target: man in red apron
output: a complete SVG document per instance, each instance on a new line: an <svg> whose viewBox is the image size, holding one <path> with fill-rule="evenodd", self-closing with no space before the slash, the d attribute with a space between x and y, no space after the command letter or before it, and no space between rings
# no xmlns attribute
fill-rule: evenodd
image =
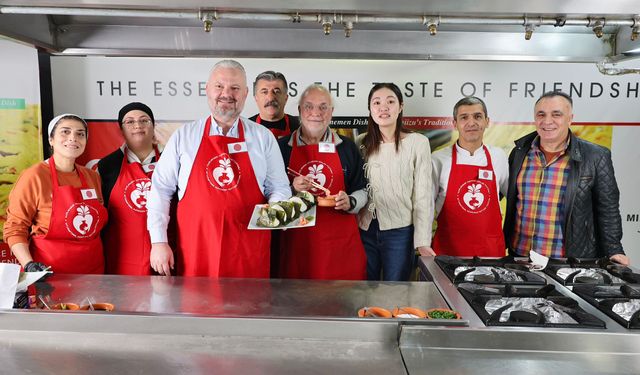
<svg viewBox="0 0 640 375"><path fill-rule="evenodd" d="M331 97L327 89L319 85L312 85L303 92L300 99L299 109L302 122L301 127L290 136L279 140L279 145L287 166L302 175L292 179L292 186L295 191L309 191L316 195L325 194L311 186L311 181L320 184L335 194L336 207L317 207L316 226L288 230L281 233L280 277L287 278L361 280L366 278L366 258L363 245L360 239L355 213L367 203L367 196L364 190L366 186L363 169L363 161L354 143L350 139L340 137L329 129L333 110Z"/></svg>
<svg viewBox="0 0 640 375"><path fill-rule="evenodd" d="M284 109L288 99L288 88L286 78L282 73L273 71L266 71L259 74L256 78L253 84L253 92L259 113L249 119L266 127L278 138L280 138L288 135L299 127L298 117L285 114Z"/></svg>
<svg viewBox="0 0 640 375"><path fill-rule="evenodd" d="M246 229L256 204L288 199L291 193L283 162L274 136L265 128L245 118L240 117L248 92L244 68L234 60L224 60L217 63L211 72L206 89L211 116L181 127L169 139L152 177L152 183L148 204L148 224L152 246L150 263L152 268L161 274L169 275L174 265L174 255L168 243L166 231L169 219L169 208L172 197L177 193L177 275L192 276L269 278L269 256L270 231Z"/></svg>
<svg viewBox="0 0 640 375"><path fill-rule="evenodd" d="M496 257L506 256L500 207L500 195L506 195L506 186L508 179L508 164L506 155L503 150L482 144L485 129L490 125L485 103L477 97L466 97L457 102L454 108L454 125L460 134L456 144L436 152L432 155L433 173L436 200L435 205L437 221L437 229L431 246L437 255Z"/></svg>
<svg viewBox="0 0 640 375"><path fill-rule="evenodd" d="M151 275L150 258L151 243L146 226L147 216L147 198L151 185L151 175L160 156L158 149L154 142L154 115L150 108L143 103L133 102L126 105L119 111L118 122L126 143L98 162L98 170L102 178L102 191L106 198L105 205L108 209L110 220L103 233L103 239L105 250L106 273L111 274L136 275Z"/></svg>
<svg viewBox="0 0 640 375"><path fill-rule="evenodd" d="M286 79L282 73L273 71L266 71L259 74L256 78L253 84L253 93L259 113L250 118L253 121L264 126L272 132L276 138L286 137L299 128L299 122L298 117L284 113L285 106L288 100L288 87ZM277 275L280 260L279 256L280 242L280 230L273 230L271 242L271 275Z"/></svg>

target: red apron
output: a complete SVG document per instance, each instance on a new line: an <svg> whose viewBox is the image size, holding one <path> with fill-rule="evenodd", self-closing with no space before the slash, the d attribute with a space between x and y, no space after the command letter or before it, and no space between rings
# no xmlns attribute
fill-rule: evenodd
<svg viewBox="0 0 640 375"><path fill-rule="evenodd" d="M57 173L53 156L49 160L52 182L52 209L48 232L43 236L33 236L30 245L30 251L34 261L43 263L52 267L52 271L59 274L100 274L104 272L104 258L100 231L107 221L108 214L106 208L99 202L96 189L90 189L84 175L76 164L76 170L81 181L81 188L70 186L59 186Z"/></svg>
<svg viewBox="0 0 640 375"><path fill-rule="evenodd" d="M124 155L119 175L111 192L109 199L108 210L110 219L103 236L105 249L106 273L110 274L133 275L151 275L150 260L150 236L146 226L147 216L147 198L151 185L151 177L155 163L149 164L149 172L145 171L139 162L129 163L127 159L127 149L125 148ZM158 149L154 146L156 162L160 156Z"/></svg>
<svg viewBox="0 0 640 375"><path fill-rule="evenodd" d="M277 138L283 137L288 135L291 134L290 125L290 121L289 116L285 113L284 118L286 126L284 130L276 128L269 128L269 131ZM256 118L256 123L261 124L261 118L259 114Z"/></svg>
<svg viewBox="0 0 640 375"><path fill-rule="evenodd" d="M281 232L281 278L324 279L361 280L366 279L366 257L359 233L356 216L338 211L333 207L317 207L316 223L315 227L291 229ZM334 193L345 189L345 185L341 162L337 152L321 153L318 145L297 146L297 133L294 133L289 167L303 175L308 175ZM320 193L312 190L315 195Z"/></svg>
<svg viewBox="0 0 640 375"><path fill-rule="evenodd" d="M209 136L212 119L208 118L206 122L202 140L192 167L184 197L178 202L177 213L178 244L177 249L177 275L184 276L236 277L268 278L270 265L269 251L270 239L270 231L258 230L248 230L247 227L255 205L265 203L266 200L258 185L246 146L242 121L238 125L238 138L222 136Z"/></svg>
<svg viewBox="0 0 640 375"><path fill-rule="evenodd" d="M487 148L483 146L487 161L487 167L457 164L457 152L454 144L452 154L452 161L445 201L437 220L437 227L432 246L437 255L466 256L497 257L505 257L505 245L503 233L501 226L502 220L497 192L497 184L490 154Z"/></svg>

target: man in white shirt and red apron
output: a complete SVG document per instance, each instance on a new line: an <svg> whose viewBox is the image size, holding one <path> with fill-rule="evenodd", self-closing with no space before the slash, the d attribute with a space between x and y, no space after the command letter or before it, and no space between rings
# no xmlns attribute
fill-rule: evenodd
<svg viewBox="0 0 640 375"><path fill-rule="evenodd" d="M299 127L299 121L297 117L284 113L285 106L288 100L288 87L286 79L282 73L273 71L266 71L259 74L256 78L253 84L253 93L259 113L249 119L266 127L278 138L284 137L289 135Z"/></svg>
<svg viewBox="0 0 640 375"><path fill-rule="evenodd" d="M502 149L482 144L484 132L489 125L489 119L485 103L477 97L464 97L454 107L454 116L453 123L460 135L456 143L432 154L434 190L437 227L432 244L432 248L436 255L498 257L502 257L506 255L504 238L502 230L502 217L499 203L501 196L505 196L508 180L508 161L505 153Z"/></svg>
<svg viewBox="0 0 640 375"><path fill-rule="evenodd" d="M217 63L212 70L206 88L211 115L180 128L171 136L155 169L148 204L148 225L152 246L150 263L152 268L160 274L169 275L176 264L178 276L240 277L269 278L269 256L270 231L247 230L252 211L257 204L288 199L291 194L283 162L274 136L265 128L245 118L240 117L248 92L245 69L236 61L224 60ZM178 198L177 211L177 261L168 243L167 232L171 198L177 193Z"/></svg>

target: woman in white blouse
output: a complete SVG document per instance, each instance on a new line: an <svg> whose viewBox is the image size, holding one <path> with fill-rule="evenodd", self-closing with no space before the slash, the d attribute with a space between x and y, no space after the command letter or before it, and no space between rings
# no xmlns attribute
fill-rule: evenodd
<svg viewBox="0 0 640 375"><path fill-rule="evenodd" d="M430 246L433 212L430 145L427 137L404 129L402 121L403 99L400 89L394 83L380 83L371 88L368 99L369 114L367 134L359 138L360 149L365 159L365 172L368 179L369 204L359 212L359 224L361 236L367 256L367 275L369 280L395 281L408 281L414 269L415 249L425 253L432 253Z"/></svg>

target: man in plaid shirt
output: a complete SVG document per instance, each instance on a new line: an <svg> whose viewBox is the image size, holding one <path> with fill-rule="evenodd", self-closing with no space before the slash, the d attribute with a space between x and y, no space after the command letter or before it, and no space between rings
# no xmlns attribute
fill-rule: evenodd
<svg viewBox="0 0 640 375"><path fill-rule="evenodd" d="M573 118L571 96L557 91L544 93L536 102L534 113L536 131L515 141L516 145L509 157L509 185L507 197L507 209L504 226L505 240L511 254L519 256L528 256L530 249L552 258L574 257L579 258L595 258L606 257L615 262L628 265L629 261L621 246L622 228L619 207L619 192L614 173L610 150L586 141L575 136L569 129Z"/></svg>

